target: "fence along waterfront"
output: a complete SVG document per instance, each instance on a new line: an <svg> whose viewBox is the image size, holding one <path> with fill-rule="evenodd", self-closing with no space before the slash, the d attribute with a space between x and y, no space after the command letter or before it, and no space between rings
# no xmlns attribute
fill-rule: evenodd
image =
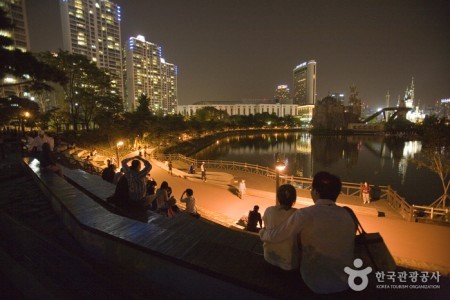
<svg viewBox="0 0 450 300"><path fill-rule="evenodd" d="M379 186L381 193L380 200L386 200L389 205L394 209L406 220L411 221L415 221L417 216L423 215L426 218L436 221L435 216L441 216L443 222L449 222L449 209L442 209L424 206L419 206L411 205L393 189L389 186ZM211 168L235 171L241 171L264 176L271 178L275 180L276 176L276 171L270 168L252 164L229 161L207 160L198 160L179 154L165 154L152 152L152 157L160 161L178 160L189 165L192 163L197 166L203 161ZM280 176L281 183L289 183L300 189L311 190L312 179L294 176ZM349 196L360 196L360 184L354 183L342 182L342 194Z"/></svg>

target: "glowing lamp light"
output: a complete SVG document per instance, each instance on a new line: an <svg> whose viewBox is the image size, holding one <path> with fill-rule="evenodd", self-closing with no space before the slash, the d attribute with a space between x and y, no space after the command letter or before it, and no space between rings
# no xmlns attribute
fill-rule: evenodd
<svg viewBox="0 0 450 300"><path fill-rule="evenodd" d="M285 163L284 163L280 161L278 161L275 166L276 169L280 172L284 171L284 170L286 167Z"/></svg>

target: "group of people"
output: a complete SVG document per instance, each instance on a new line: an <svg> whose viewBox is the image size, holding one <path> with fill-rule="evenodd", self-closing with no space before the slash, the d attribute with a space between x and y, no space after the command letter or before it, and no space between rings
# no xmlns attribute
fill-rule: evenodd
<svg viewBox="0 0 450 300"><path fill-rule="evenodd" d="M61 167L57 164L53 154L54 146L54 138L48 135L41 129L35 137L29 136L28 135L25 147L28 149L28 154L38 159L40 164L40 169L44 171L48 171L53 172L61 176L63 175Z"/></svg>
<svg viewBox="0 0 450 300"><path fill-rule="evenodd" d="M118 182L113 196L108 199L112 202L124 206L136 207L140 208L153 210L168 217L172 217L180 211L176 203L176 199L172 193L172 190L167 181L163 181L157 190L157 182L149 175L153 165L148 161L139 155L137 156L123 159L121 163L122 165L121 172L113 174L115 166L111 163L104 171L105 176L104 179L109 181L113 177L112 183ZM185 212L197 218L200 216L195 205L195 199L193 190L188 187L183 193L179 201L187 204Z"/></svg>

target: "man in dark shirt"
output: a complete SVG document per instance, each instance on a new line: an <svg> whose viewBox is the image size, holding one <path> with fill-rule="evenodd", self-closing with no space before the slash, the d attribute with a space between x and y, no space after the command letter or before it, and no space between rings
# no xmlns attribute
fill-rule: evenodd
<svg viewBox="0 0 450 300"><path fill-rule="evenodd" d="M102 179L109 182L113 183L114 178L115 174L115 165L110 163L110 160L108 160L108 165L102 172Z"/></svg>
<svg viewBox="0 0 450 300"><path fill-rule="evenodd" d="M246 230L254 232L259 232L259 231L262 227L262 219L261 214L257 211L259 211L259 206L257 205L255 205L253 211L249 211L247 227ZM257 225L259 222L260 228L257 228Z"/></svg>

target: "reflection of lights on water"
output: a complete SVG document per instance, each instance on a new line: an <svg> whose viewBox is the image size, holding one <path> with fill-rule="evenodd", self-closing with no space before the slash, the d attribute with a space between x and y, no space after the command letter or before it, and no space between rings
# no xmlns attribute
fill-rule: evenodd
<svg viewBox="0 0 450 300"><path fill-rule="evenodd" d="M422 145L420 141L407 141L404 146L403 153L403 157L407 158L411 158L414 157L415 154L420 153Z"/></svg>
<svg viewBox="0 0 450 300"><path fill-rule="evenodd" d="M405 181L405 177L407 169L408 163L408 159L404 158L402 158L399 163L398 170L399 170L399 174L401 177L401 184L404 185Z"/></svg>

